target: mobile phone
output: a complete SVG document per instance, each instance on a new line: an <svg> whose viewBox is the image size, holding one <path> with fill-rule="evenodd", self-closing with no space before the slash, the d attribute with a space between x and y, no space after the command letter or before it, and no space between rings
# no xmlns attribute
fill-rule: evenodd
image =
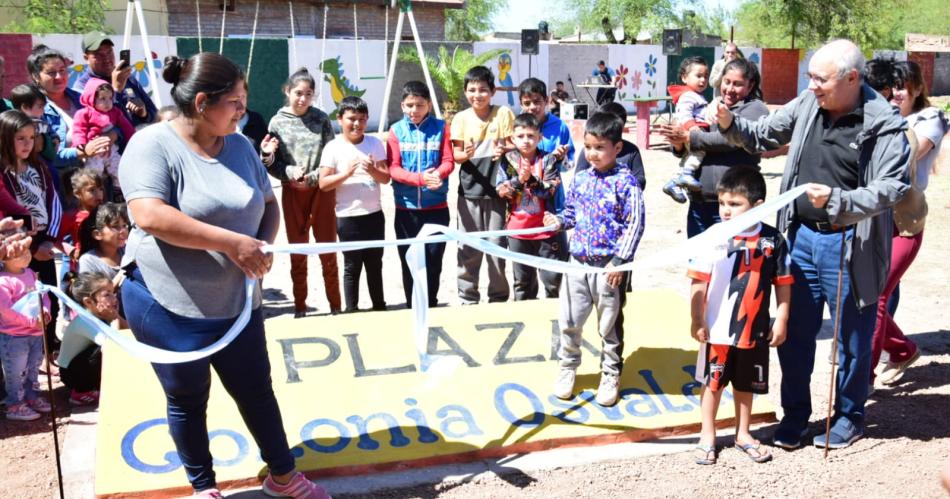
<svg viewBox="0 0 950 499"><path fill-rule="evenodd" d="M8 216L14 220L22 220L23 223L20 229L21 231L29 233L33 231L33 219L31 215L11 214Z"/></svg>
<svg viewBox="0 0 950 499"><path fill-rule="evenodd" d="M120 53L120 60L124 65L121 67L128 67L131 65L130 60L130 50L126 49L127 50L121 50Z"/></svg>

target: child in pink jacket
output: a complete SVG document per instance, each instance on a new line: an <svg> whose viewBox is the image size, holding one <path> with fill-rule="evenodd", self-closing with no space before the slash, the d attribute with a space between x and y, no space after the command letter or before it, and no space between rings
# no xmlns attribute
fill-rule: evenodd
<svg viewBox="0 0 950 499"><path fill-rule="evenodd" d="M135 130L131 124L118 108L114 106L114 92L109 82L96 78L91 78L85 86L79 102L84 106L74 115L72 146L83 147L91 140L104 134L109 136L114 145L118 140L120 132L124 144L129 141ZM113 146L109 151L103 154L87 158L85 166L93 169L101 174L107 174L111 182L111 200L115 200L116 194L120 194L120 187L118 179L118 171L120 156L117 148Z"/></svg>

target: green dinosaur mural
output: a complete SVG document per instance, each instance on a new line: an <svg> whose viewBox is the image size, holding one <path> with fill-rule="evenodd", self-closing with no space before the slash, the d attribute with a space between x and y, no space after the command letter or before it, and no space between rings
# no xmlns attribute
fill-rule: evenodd
<svg viewBox="0 0 950 499"><path fill-rule="evenodd" d="M331 119L336 119L339 104L344 97L351 96L362 97L366 90L355 87L344 75L343 64L338 55L337 57L325 60L319 65L320 69L323 74L323 80L329 84L331 90L330 94L335 107L329 115Z"/></svg>

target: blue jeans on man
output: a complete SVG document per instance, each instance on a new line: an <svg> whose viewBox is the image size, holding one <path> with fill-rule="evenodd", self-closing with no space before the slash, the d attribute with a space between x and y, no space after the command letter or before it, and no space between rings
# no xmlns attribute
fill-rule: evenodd
<svg viewBox="0 0 950 499"><path fill-rule="evenodd" d="M821 327L824 306L827 302L833 321L836 308L836 298L842 236L846 238L845 250L850 244L854 231L824 233L796 223L790 227L788 238L791 250L791 268L794 278L787 341L777 348L782 371L781 400L785 414L776 433L776 442L797 443L803 436L812 412L810 385L815 359L816 339ZM847 266L843 272L836 398L832 434L842 436L849 443L863 434L866 402L870 380L871 342L876 319L876 310L872 305L859 310L851 293Z"/></svg>
<svg viewBox="0 0 950 499"><path fill-rule="evenodd" d="M687 215L687 237L691 238L704 232L714 224L721 222L718 203L714 201L699 201L691 199L689 205Z"/></svg>

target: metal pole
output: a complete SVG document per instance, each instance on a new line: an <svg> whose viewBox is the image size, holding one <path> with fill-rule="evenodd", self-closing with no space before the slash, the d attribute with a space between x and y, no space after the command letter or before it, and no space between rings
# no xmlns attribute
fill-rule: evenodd
<svg viewBox="0 0 950 499"><path fill-rule="evenodd" d="M50 407L50 418L52 429L54 445L54 450L57 472L57 481L60 497L61 499L65 499L61 461L58 438L56 419L56 414L55 395L53 391L50 358L50 352L48 348L46 337L46 315L43 305L43 293L37 293L37 298L39 303L40 323L43 333L42 341L44 350L45 365Z"/></svg>
<svg viewBox="0 0 950 499"><path fill-rule="evenodd" d="M837 280L836 301L833 332L832 357L833 361L829 386L828 405L825 436L824 458L827 459L829 453L831 420L834 403L836 380L836 370L838 366L837 352L838 350L838 336L840 332L841 302L846 245L846 231L842 231L841 235L841 239L838 276Z"/></svg>
<svg viewBox="0 0 950 499"><path fill-rule="evenodd" d="M134 6L130 0L127 6L124 29L124 35L122 49L128 49L130 45L130 41L132 30L133 14L133 10Z"/></svg>
<svg viewBox="0 0 950 499"><path fill-rule="evenodd" d="M398 53L402 34L404 17L404 12L400 11L398 15L396 30L393 42L393 49L391 55L390 63L386 81L386 88L380 113L380 118L377 132L382 133L386 131L386 127L388 123L388 109L396 67Z"/></svg>
<svg viewBox="0 0 950 499"><path fill-rule="evenodd" d="M411 29L420 59L422 68L427 85L433 98L432 101L434 110L437 118L442 119L442 114L439 105L434 86L427 65L426 58L418 32L412 11L407 12Z"/></svg>
<svg viewBox="0 0 950 499"><path fill-rule="evenodd" d="M142 42L145 53L145 60L150 79L153 85L152 98L159 109L163 106L160 92L158 89L158 84L159 80L155 70L154 64L153 53L150 48L149 37L146 25L142 6L140 0L132 0L134 3L135 11L137 15Z"/></svg>

